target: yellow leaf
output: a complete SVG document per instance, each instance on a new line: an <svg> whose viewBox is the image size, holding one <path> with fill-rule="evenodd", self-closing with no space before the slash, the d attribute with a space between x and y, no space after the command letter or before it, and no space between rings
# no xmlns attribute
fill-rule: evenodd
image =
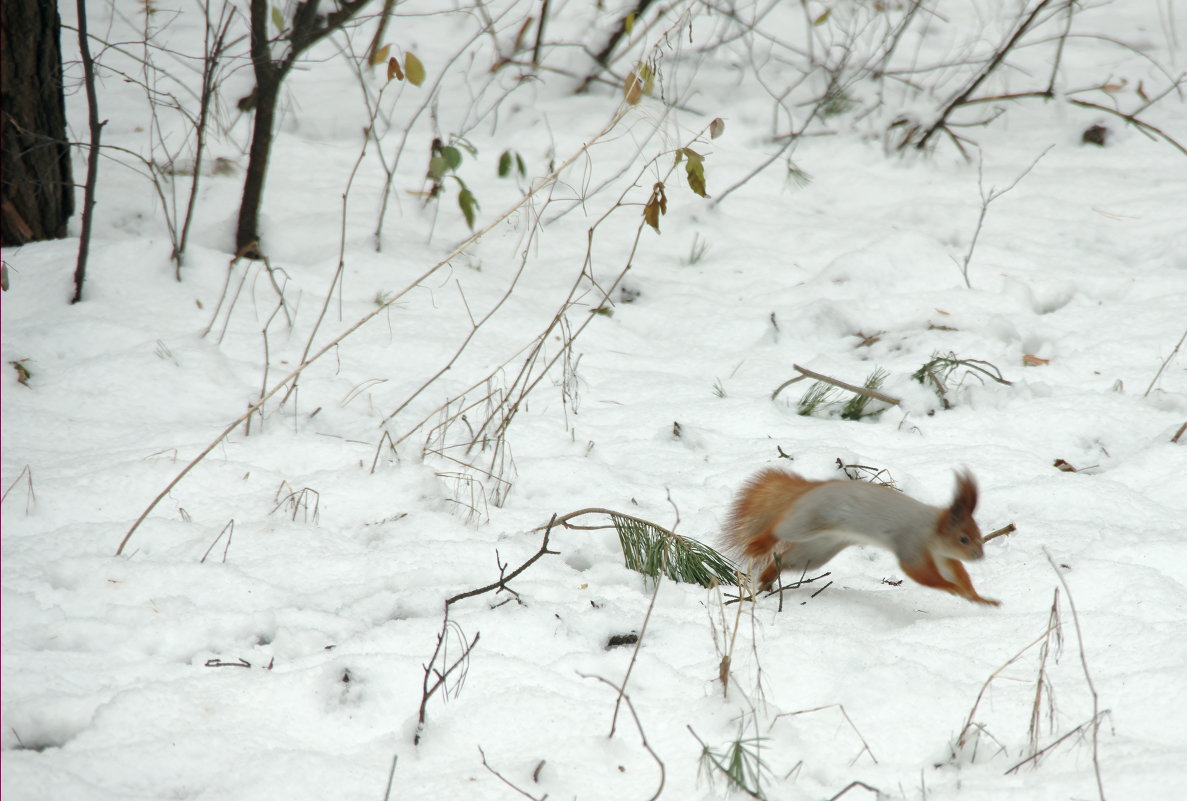
<svg viewBox="0 0 1187 801"><path fill-rule="evenodd" d="M624 95L626 102L630 105L637 105L640 101L643 94L643 82L633 71L627 75L624 85Z"/></svg>
<svg viewBox="0 0 1187 801"><path fill-rule="evenodd" d="M389 57L391 46L390 44L386 44L380 49L372 54L370 61L370 66L376 66L386 61Z"/></svg>
<svg viewBox="0 0 1187 801"><path fill-rule="evenodd" d="M421 86L425 78L425 70L423 65L417 57L412 52L406 52L404 60L404 71L408 81L414 85Z"/></svg>

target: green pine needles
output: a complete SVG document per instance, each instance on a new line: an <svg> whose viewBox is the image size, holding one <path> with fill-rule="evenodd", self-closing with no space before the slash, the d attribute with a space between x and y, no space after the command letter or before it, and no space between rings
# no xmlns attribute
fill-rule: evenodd
<svg viewBox="0 0 1187 801"><path fill-rule="evenodd" d="M648 522L611 512L610 516L619 537L626 567L651 577L663 575L675 581L711 587L716 584L737 585L737 569L728 559L712 548L695 540L673 533Z"/></svg>
<svg viewBox="0 0 1187 801"><path fill-rule="evenodd" d="M839 406L839 417L846 420L859 420L865 417L878 414L884 408L868 409L869 405L875 398L870 395L852 393L850 398L842 403L837 397L848 391L818 380L807 390L798 402L798 413L803 416L812 416L820 414L827 414ZM881 387L888 375L887 371L878 367L865 379L863 387L868 390L877 390Z"/></svg>
<svg viewBox="0 0 1187 801"><path fill-rule="evenodd" d="M746 737L740 727L737 737L720 748L714 748L704 743L690 727L690 731L701 745L700 774L710 781L718 774L724 777L730 788L740 790L753 798L766 800L761 785L764 776L769 777L770 770L760 753L766 738L760 736Z"/></svg>

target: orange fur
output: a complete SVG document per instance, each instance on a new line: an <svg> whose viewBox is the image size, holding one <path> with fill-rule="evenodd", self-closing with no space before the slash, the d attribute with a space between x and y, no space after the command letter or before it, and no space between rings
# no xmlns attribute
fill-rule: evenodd
<svg viewBox="0 0 1187 801"><path fill-rule="evenodd" d="M786 566L818 568L854 541L874 542L894 552L904 573L919 584L953 593L974 602L995 605L1000 602L979 596L961 560L979 560L983 555L981 534L973 517L978 498L976 485L970 475L958 473L956 494L948 508L931 507L902 495L883 496L876 493L893 491L845 481L812 481L776 468L766 468L751 478L738 493L728 517L724 537L727 548L751 560L752 567L762 567L758 580L760 588L770 588ZM814 496L801 515L788 519L794 509L813 492L831 484L825 495Z"/></svg>
<svg viewBox="0 0 1187 801"><path fill-rule="evenodd" d="M726 528L726 538L731 548L756 559L768 558L780 544L774 533L774 527L799 498L822 483L808 480L776 468L767 468L751 478L740 492L731 511Z"/></svg>

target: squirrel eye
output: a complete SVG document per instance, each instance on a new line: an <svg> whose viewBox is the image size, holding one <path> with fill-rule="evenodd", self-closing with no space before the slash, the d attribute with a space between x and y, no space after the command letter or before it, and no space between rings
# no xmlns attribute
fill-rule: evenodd
<svg viewBox="0 0 1187 801"><path fill-rule="evenodd" d="M963 544L969 544L970 540L967 536L961 536L959 541Z"/></svg>

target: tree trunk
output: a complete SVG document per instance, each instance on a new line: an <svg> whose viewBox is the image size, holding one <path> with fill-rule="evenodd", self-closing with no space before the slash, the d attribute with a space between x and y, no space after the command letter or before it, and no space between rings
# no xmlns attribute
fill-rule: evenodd
<svg viewBox="0 0 1187 801"><path fill-rule="evenodd" d="M282 81L304 51L332 32L338 30L370 0L335 0L335 10L325 14L318 14L320 0L301 0L295 7L290 21L291 31L282 40L288 42L289 52L281 59L274 61L271 54L272 42L269 36L270 9L269 0L251 0L249 10L251 59L256 81L254 100L256 114L236 234L236 250L239 255L249 258L262 258L258 218L274 133L273 127Z"/></svg>
<svg viewBox="0 0 1187 801"><path fill-rule="evenodd" d="M56 3L43 0L3 0L0 7L0 167L0 243L6 246L66 236L66 224L73 211L73 185L70 154L66 133L60 45L60 22Z"/></svg>
<svg viewBox="0 0 1187 801"><path fill-rule="evenodd" d="M275 80L268 78L257 81L255 116L247 170L244 183L236 236L236 251L246 258L260 258L259 211L263 195L267 167L273 140L273 126L280 93L280 80L278 76Z"/></svg>

